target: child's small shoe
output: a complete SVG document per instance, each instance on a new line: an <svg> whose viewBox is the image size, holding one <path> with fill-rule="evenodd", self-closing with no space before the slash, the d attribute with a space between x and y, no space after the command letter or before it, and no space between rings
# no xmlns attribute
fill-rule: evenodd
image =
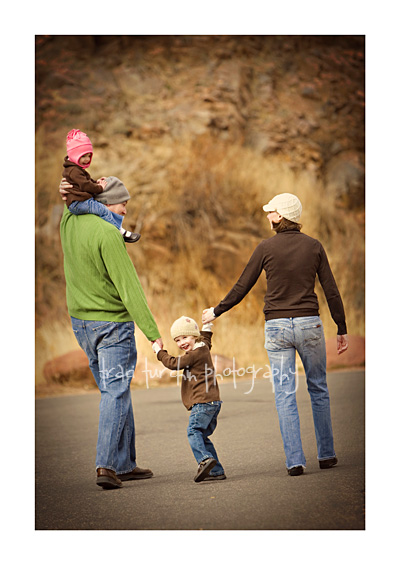
<svg viewBox="0 0 400 565"><path fill-rule="evenodd" d="M204 480L209 474L209 473L213 467L217 464L217 461L213 458L208 458L199 464L197 473L193 480L196 482L200 482Z"/></svg>
<svg viewBox="0 0 400 565"><path fill-rule="evenodd" d="M122 228L121 227L120 231L123 236L124 241L127 243L134 243L138 241L140 239L141 235L141 234L128 231Z"/></svg>
<svg viewBox="0 0 400 565"><path fill-rule="evenodd" d="M210 474L204 478L204 481L219 480L224 480L227 478L224 472L223 474L213 475Z"/></svg>

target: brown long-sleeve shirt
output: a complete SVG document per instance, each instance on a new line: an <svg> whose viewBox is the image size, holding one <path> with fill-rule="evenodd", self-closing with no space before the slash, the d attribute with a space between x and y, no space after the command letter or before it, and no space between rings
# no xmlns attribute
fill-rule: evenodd
<svg viewBox="0 0 400 565"><path fill-rule="evenodd" d="M78 165L70 161L65 157L64 163L63 176L73 187L67 195L66 204L68 208L73 201L83 201L87 200L95 195L103 192L103 188L94 180L90 176L88 172Z"/></svg>
<svg viewBox="0 0 400 565"><path fill-rule="evenodd" d="M343 335L347 333L343 303L323 246L319 241L296 230L287 230L276 234L271 238L263 241L257 246L239 279L228 294L214 309L214 315L218 316L227 311L240 302L247 294L257 281L262 271L266 271L267 291L265 295L264 314L266 320L282 318L319 315L319 307L317 295L314 290L317 275L325 294L332 318L338 327L338 334Z"/></svg>
<svg viewBox="0 0 400 565"><path fill-rule="evenodd" d="M214 368L210 352L211 344L212 332L206 331L200 331L204 345L177 357L170 356L166 350L160 350L157 355L158 360L162 362L165 367L171 370L179 370L183 369L181 388L181 397L184 405L189 411L194 404L211 402L220 400L219 390Z"/></svg>

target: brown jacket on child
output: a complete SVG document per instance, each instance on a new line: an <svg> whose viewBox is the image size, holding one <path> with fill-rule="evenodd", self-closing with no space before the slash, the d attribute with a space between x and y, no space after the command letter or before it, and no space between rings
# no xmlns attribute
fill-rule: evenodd
<svg viewBox="0 0 400 565"><path fill-rule="evenodd" d="M206 331L200 331L203 344L198 343L193 350L186 353L178 357L174 357L169 355L166 350L160 350L157 355L158 360L162 362L165 367L171 370L178 370L183 369L181 391L182 401L185 407L189 410L197 403L206 403L220 400L219 390L214 368L210 352L211 344L212 332Z"/></svg>
<svg viewBox="0 0 400 565"><path fill-rule="evenodd" d="M73 185L73 188L68 191L66 203L67 207L69 207L73 201L83 201L87 200L95 195L103 193L103 188L94 180L90 176L88 172L78 165L68 160L68 157L65 157L64 164L63 176L69 183Z"/></svg>

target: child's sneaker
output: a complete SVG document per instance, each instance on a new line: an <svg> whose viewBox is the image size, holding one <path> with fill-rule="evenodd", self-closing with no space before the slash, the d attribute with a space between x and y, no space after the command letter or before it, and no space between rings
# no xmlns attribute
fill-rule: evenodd
<svg viewBox="0 0 400 565"><path fill-rule="evenodd" d="M200 482L204 480L208 475L210 471L217 463L217 461L213 458L208 458L200 463L198 469L197 473L194 479L195 482Z"/></svg>
<svg viewBox="0 0 400 565"><path fill-rule="evenodd" d="M210 474L204 478L204 481L219 480L225 480L226 478L226 476L224 472L223 474L213 475Z"/></svg>
<svg viewBox="0 0 400 565"><path fill-rule="evenodd" d="M121 227L120 231L123 236L124 241L128 243L132 243L136 242L140 239L141 235L141 234L128 231L122 228Z"/></svg>

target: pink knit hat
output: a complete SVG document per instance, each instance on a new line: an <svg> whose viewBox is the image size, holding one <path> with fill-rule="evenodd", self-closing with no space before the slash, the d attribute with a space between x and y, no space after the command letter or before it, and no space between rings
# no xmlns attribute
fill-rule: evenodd
<svg viewBox="0 0 400 565"><path fill-rule="evenodd" d="M84 154L89 153L93 154L93 149L92 144L88 136L83 132L78 129L74 129L67 133L66 143L67 149L67 154L70 161L84 168L88 168L91 163L92 155L88 164L84 165L79 164L79 160Z"/></svg>

